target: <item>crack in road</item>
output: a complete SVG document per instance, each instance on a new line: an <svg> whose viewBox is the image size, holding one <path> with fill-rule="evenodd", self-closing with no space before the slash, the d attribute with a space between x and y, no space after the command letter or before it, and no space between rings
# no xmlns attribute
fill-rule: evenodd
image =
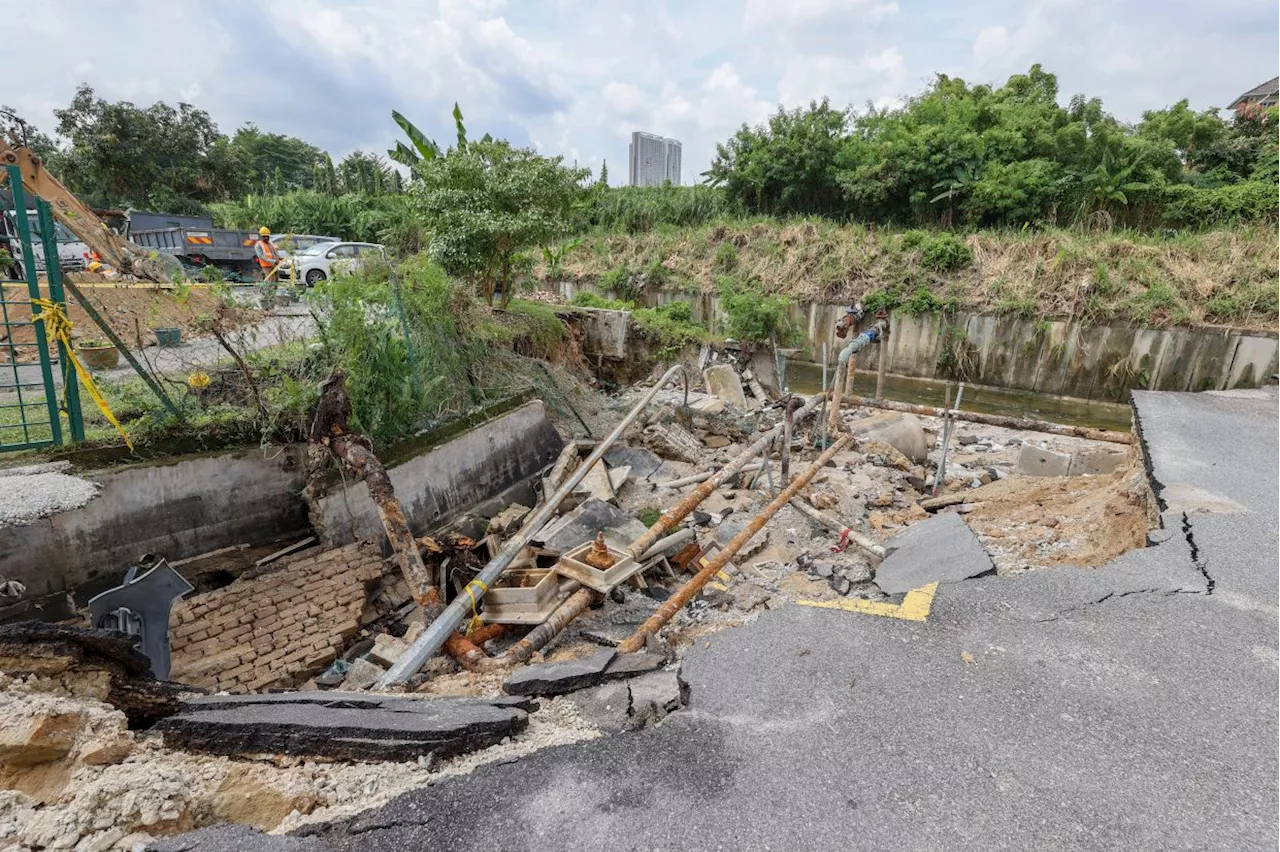
<svg viewBox="0 0 1280 852"><path fill-rule="evenodd" d="M1212 595L1216 585L1216 580L1209 574L1207 566L1207 560L1200 558L1200 550L1195 540L1188 512L1182 512L1182 532L1190 548L1192 563L1196 569L1204 578L1206 582L1206 595Z"/></svg>
<svg viewBox="0 0 1280 852"><path fill-rule="evenodd" d="M1176 589L1144 588L1120 592L1110 592L1096 600L1062 610L1052 616L1036 620L1041 623L1055 621L1064 616L1074 613L1083 611L1088 608L1102 604L1110 600L1122 598L1134 595L1158 595L1164 597L1179 595L1196 595L1208 593L1192 589Z"/></svg>

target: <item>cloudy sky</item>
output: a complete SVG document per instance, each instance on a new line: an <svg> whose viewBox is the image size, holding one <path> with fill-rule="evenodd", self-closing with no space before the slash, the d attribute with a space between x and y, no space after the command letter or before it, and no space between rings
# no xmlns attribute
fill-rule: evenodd
<svg viewBox="0 0 1280 852"><path fill-rule="evenodd" d="M77 84L86 82L108 99L188 101L209 112L226 132L250 120L267 130L300 136L339 155L356 148L384 152L398 138L389 110L398 108L432 136L447 140L452 132L448 110L457 99L475 136L487 131L594 168L607 159L612 183L625 182L628 133L638 128L680 139L684 145L684 183L695 182L721 141L743 122L759 122L780 103L793 106L827 95L839 105L890 104L921 89L937 71L975 81L999 81L1037 61L1059 76L1063 101L1077 91L1101 97L1108 109L1127 121L1186 96L1196 108L1225 105L1239 93L1277 75L1279 19L1275 0L970 0L365 0L132 0L0 0L0 20L7 20L4 101L46 131L54 129L53 109L67 105Z"/></svg>

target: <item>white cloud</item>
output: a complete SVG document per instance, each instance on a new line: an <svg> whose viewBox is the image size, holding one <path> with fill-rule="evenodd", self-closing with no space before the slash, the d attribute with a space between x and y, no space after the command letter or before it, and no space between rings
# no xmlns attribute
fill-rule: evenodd
<svg viewBox="0 0 1280 852"><path fill-rule="evenodd" d="M1198 108L1221 104L1276 73L1278 8L1251 0L1138 0L1116 5L1097 0L1030 0L1023 4L902 4L897 0L613 0L606 4L584 0L388 0L358 5L345 0L176 0L143 4L91 4L78 0L0 0L0 19L22 21L23 40L5 45L10 68L36 69L0 97L47 132L56 126L52 111L69 103L77 83L87 82L108 99L190 101L211 114L226 132L249 120L268 130L298 135L341 155L356 147L383 152L398 136L388 111L399 108L431 135L452 138L451 107L457 99L472 133L492 132L596 168L610 159L615 183L624 179L628 133L641 128L683 141L686 183L707 167L716 145L742 124L765 120L779 101L791 107L828 95L836 105L887 104L922 87L937 72L997 83L1037 62L1059 75L1064 96L1085 91L1128 120L1187 95ZM83 50L85 31L112 47L110 62ZM50 65L48 56L74 57Z"/></svg>

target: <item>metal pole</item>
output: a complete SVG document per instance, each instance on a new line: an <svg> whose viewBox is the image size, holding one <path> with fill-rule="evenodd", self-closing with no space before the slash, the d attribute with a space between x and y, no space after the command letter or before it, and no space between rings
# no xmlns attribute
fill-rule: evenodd
<svg viewBox="0 0 1280 852"><path fill-rule="evenodd" d="M936 497L945 478L945 473L949 444L954 424L954 413L959 411L963 394L964 384L962 381L959 385L954 409L948 408L945 414L944 437L942 451L932 493Z"/></svg>
<svg viewBox="0 0 1280 852"><path fill-rule="evenodd" d="M57 252L56 229L53 216L47 202L37 197L37 211L46 261L46 272L49 288L49 298L69 316L62 284L62 276ZM85 440L82 412L80 403L79 378L66 345L58 338L57 345L63 381L65 409L72 441L77 443ZM49 257L55 258L50 264Z"/></svg>
<svg viewBox="0 0 1280 852"><path fill-rule="evenodd" d="M879 346L875 397L878 401L883 398L883 389L889 356L888 349L888 343L890 332L888 321L886 318L879 340Z"/></svg>
<svg viewBox="0 0 1280 852"><path fill-rule="evenodd" d="M403 682L419 670L441 647L448 638L471 612L473 601L478 601L490 585L497 580L520 552L555 513L562 502L665 385L686 369L681 364L671 368L598 445L554 493L550 495L522 528L428 627L375 685L381 689ZM646 552L654 542L650 541L639 553Z"/></svg>
<svg viewBox="0 0 1280 852"><path fill-rule="evenodd" d="M41 298L29 220L21 172L15 164L7 167L14 206L14 217L16 221L29 297L32 301L32 314L37 313L34 301ZM49 363L46 332L44 322L32 322L40 356L39 360L52 441L55 446L62 445L61 424L52 372ZM21 390L15 355L14 362L14 386L18 396L19 416L24 428L24 438L28 439ZM47 271L49 264L49 257L46 251L45 259ZM58 261L56 250L52 258L55 265Z"/></svg>
<svg viewBox="0 0 1280 852"><path fill-rule="evenodd" d="M821 427L821 437L820 446L825 447L827 440L826 406L825 395L827 391L828 369L828 347L824 344L823 350L822 371L822 385L821 389L823 396Z"/></svg>
<svg viewBox="0 0 1280 852"><path fill-rule="evenodd" d="M789 393L785 400L785 406L783 440L781 451L781 480L784 486L790 484L790 454L792 438L793 417L792 404L792 398Z"/></svg>
<svg viewBox="0 0 1280 852"><path fill-rule="evenodd" d="M838 452L851 442L852 437L846 434L842 436L819 456L817 460L790 484L692 578L667 600L657 613L640 626L632 635L618 646L619 653L634 653L643 647L648 637L655 634L706 585L761 528L785 505L806 486L816 473Z"/></svg>
<svg viewBox="0 0 1280 852"><path fill-rule="evenodd" d="M142 367L127 346L97 311L95 306L85 297L76 284L68 279L64 281L65 288L74 295L84 310L126 360L175 417L181 418L181 412L151 375Z"/></svg>

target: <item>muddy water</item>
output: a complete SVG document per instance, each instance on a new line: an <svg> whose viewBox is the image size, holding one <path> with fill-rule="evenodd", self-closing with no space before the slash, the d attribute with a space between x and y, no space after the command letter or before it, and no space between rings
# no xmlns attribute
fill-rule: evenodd
<svg viewBox="0 0 1280 852"><path fill-rule="evenodd" d="M1131 429L1131 410L1127 405L1032 393L1023 391L966 385L962 402L962 409L979 413L1031 418L1065 424L1124 431ZM946 400L946 383L933 380L887 375L885 381L884 394L886 398L909 403L943 407ZM788 364L788 381L792 390L798 393L811 394L819 391L822 379L822 365L793 361ZM876 377L874 371L860 370L855 376L855 392L861 395L874 396ZM953 398L956 388L953 383L951 390Z"/></svg>

